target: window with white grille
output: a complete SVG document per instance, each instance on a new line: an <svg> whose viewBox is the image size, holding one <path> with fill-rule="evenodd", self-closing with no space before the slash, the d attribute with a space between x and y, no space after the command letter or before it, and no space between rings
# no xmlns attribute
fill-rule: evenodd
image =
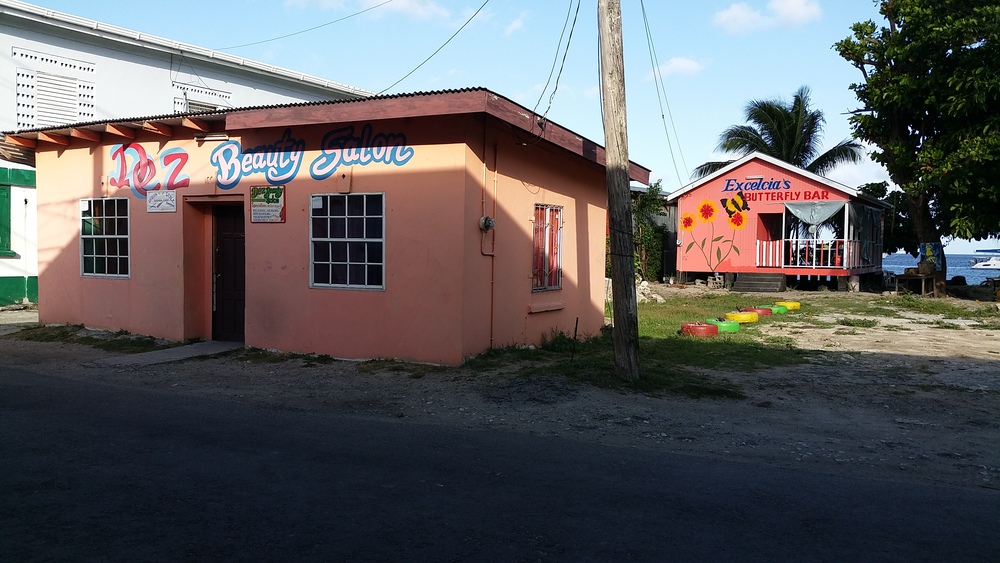
<svg viewBox="0 0 1000 563"><path fill-rule="evenodd" d="M384 194L379 193L363 194L322 194L310 196L312 203L310 228L312 276L311 283L312 287L332 287L378 289L384 289L384 231L385 225Z"/></svg>
<svg viewBox="0 0 1000 563"><path fill-rule="evenodd" d="M128 198L81 199L81 272L83 276L113 277L129 277L129 202Z"/></svg>

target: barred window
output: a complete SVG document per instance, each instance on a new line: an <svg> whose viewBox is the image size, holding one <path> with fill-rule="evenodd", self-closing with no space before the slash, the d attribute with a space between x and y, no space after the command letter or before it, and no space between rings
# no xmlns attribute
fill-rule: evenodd
<svg viewBox="0 0 1000 563"><path fill-rule="evenodd" d="M105 198L103 199L81 199L81 274L87 276L129 277L129 203L127 198Z"/></svg>
<svg viewBox="0 0 1000 563"><path fill-rule="evenodd" d="M540 291L561 289L561 253L562 207L540 204L536 204L534 208L533 241L532 286L533 291Z"/></svg>
<svg viewBox="0 0 1000 563"><path fill-rule="evenodd" d="M368 194L320 194L311 196L310 242L311 246L311 287L337 287L371 289L384 289L384 193Z"/></svg>

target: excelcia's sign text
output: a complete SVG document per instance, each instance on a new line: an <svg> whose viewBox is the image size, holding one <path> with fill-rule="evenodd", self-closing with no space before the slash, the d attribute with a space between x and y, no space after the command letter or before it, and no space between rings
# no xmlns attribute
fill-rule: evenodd
<svg viewBox="0 0 1000 563"><path fill-rule="evenodd" d="M725 180L725 184L722 190L723 192L736 191L776 190L787 190L791 189L791 182L786 179L777 180L773 178L769 180L758 179L751 181L738 182L740 181L731 178Z"/></svg>

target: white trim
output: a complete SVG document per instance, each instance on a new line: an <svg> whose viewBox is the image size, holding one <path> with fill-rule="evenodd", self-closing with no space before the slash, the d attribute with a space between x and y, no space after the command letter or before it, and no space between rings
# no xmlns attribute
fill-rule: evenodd
<svg viewBox="0 0 1000 563"><path fill-rule="evenodd" d="M844 193L852 197L859 197L859 192L852 188L785 162L781 160L759 152L754 152L735 161L723 168L674 191L667 195L667 201L674 201L683 195L717 179L753 160L761 160L779 168L801 175L812 181L825 185L830 188Z"/></svg>
<svg viewBox="0 0 1000 563"><path fill-rule="evenodd" d="M320 193L310 194L310 206L308 210L308 224L309 266L308 270L309 280L309 288L314 289L340 289L368 291L386 291L388 273L386 266L386 241L387 205L385 192L355 192L353 193ZM316 242L343 242L349 244L353 242L360 242L366 244L376 242L381 243L382 254L381 259L382 277L381 284L377 285L369 284L361 285L355 284L315 283L315 270L316 262L314 254ZM345 205L345 221L350 216L346 215L348 202L351 196L360 196L365 197L365 214L362 218L377 217L374 215L368 216L367 203L367 196L380 195L382 203L381 215L382 223L380 238L367 238L367 224L365 228L365 237L353 239L347 236L347 227L345 222L345 236L341 238L331 237L329 231L327 237L316 238L313 234L313 223L315 218L312 213L314 198L326 198L328 203L332 197L343 197ZM352 263L349 256L346 265L349 270ZM328 214L322 217L328 219L335 217L329 214L329 209ZM374 265L366 260L364 266ZM330 264L333 263L331 253Z"/></svg>
<svg viewBox="0 0 1000 563"><path fill-rule="evenodd" d="M131 221L132 213L129 198L125 197L112 197L102 198L80 198L80 212L78 217L80 222L79 248L80 266L80 273L81 277L93 278L130 279L132 270L132 253L131 236L132 228ZM121 200L126 202L126 219L129 231L123 236L119 234L109 235L105 234L95 235L85 235L82 230L83 216L83 203L87 201L89 206L98 201L106 202L111 201L116 202ZM87 273L84 266L85 260L85 243L87 239L95 241L95 246L97 240L125 240L127 245L127 252L124 256L120 254L115 254L116 260L124 257L127 261L127 273L123 274L93 273ZM114 218L121 218L117 214L117 202L116 207ZM104 213L100 219L107 219L108 215ZM92 257L96 260L99 256L95 253ZM103 258L107 261L108 255L104 254Z"/></svg>

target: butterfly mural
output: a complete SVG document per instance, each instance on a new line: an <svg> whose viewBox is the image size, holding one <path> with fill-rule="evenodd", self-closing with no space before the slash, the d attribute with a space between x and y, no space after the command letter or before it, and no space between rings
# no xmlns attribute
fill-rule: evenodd
<svg viewBox="0 0 1000 563"><path fill-rule="evenodd" d="M737 191L732 198L722 198L720 202L730 218L734 216L736 213L749 210L749 205L741 191Z"/></svg>

